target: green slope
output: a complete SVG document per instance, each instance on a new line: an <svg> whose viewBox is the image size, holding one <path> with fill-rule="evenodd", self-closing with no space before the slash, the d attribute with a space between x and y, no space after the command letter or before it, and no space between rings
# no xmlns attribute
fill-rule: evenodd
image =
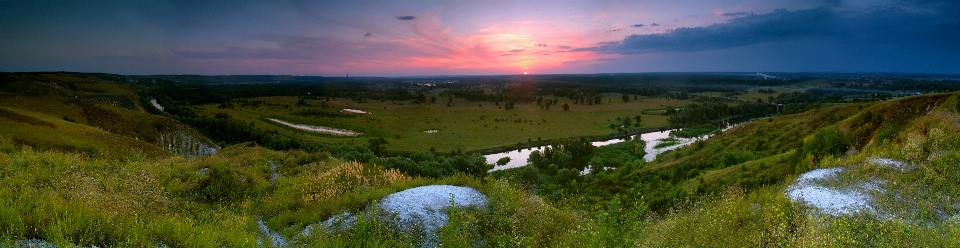
<svg viewBox="0 0 960 248"><path fill-rule="evenodd" d="M45 149L58 147L89 152L115 152L121 150L139 149L149 151L154 155L158 154L142 145L126 145L132 142L115 142L120 139L130 139L158 147L176 155L187 156L209 155L219 149L210 140L181 123L171 118L149 114L138 104L142 99L131 89L137 85L103 80L88 74L46 73L0 73L0 107L4 108L9 117L0 116L0 122L10 123L9 128L0 129L0 135L11 137L18 142ZM38 123L25 122L13 116L30 116L30 118L45 120ZM29 125L41 127L55 126L55 128L32 130ZM93 132L75 125L81 125L101 132ZM111 138L98 138L94 136L107 136Z"/></svg>

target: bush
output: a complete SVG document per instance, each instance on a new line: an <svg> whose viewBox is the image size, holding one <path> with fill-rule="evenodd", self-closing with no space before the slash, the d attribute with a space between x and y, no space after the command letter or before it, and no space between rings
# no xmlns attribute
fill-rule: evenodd
<svg viewBox="0 0 960 248"><path fill-rule="evenodd" d="M893 141L896 137L899 130L898 126L893 122L884 122L878 130L875 136L874 140L879 143L883 143L885 141Z"/></svg>
<svg viewBox="0 0 960 248"><path fill-rule="evenodd" d="M566 168L557 171L557 173L555 179L558 182L564 184L576 179L579 175L578 171Z"/></svg>
<svg viewBox="0 0 960 248"><path fill-rule="evenodd" d="M238 172L213 166L209 171L206 177L199 182L198 189L202 200L209 202L237 201L249 195L252 195L254 191L254 180Z"/></svg>
<svg viewBox="0 0 960 248"><path fill-rule="evenodd" d="M748 150L736 150L730 151L724 153L721 159L721 161L724 166L725 167L739 164L756 159L758 157L754 153Z"/></svg>
<svg viewBox="0 0 960 248"><path fill-rule="evenodd" d="M842 155L848 148L850 144L848 136L835 127L828 127L820 130L808 141L804 143L804 152L813 156L814 162L817 163L824 158L828 156L832 156L836 157Z"/></svg>
<svg viewBox="0 0 960 248"><path fill-rule="evenodd" d="M532 166L526 166L521 170L520 177L522 181L529 183L537 183L539 178L539 171L536 167Z"/></svg>

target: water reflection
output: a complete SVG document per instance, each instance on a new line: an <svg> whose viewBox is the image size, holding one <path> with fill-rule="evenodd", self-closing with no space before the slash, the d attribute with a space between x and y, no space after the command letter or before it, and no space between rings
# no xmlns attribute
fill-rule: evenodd
<svg viewBox="0 0 960 248"><path fill-rule="evenodd" d="M693 138L684 138L674 137L677 141L674 145L658 148L654 148L664 139L670 137L670 133L680 129L673 129L664 131L645 133L633 136L630 138L636 138L638 137L646 142L646 146L645 150L647 153L643 159L647 161L653 161L659 154L688 145L698 140L708 139L710 135L706 135ZM527 148L505 152L485 155L487 163L494 164L500 159L504 157L509 157L510 161L504 166L497 165L489 172L507 169L521 167L527 165L530 154L534 151L539 151L548 146L538 146L540 147ZM614 144L626 141L627 139L619 138L602 141L591 142L592 145L598 147ZM721 124L724 126L723 131L728 130L744 122L735 123L725 122Z"/></svg>

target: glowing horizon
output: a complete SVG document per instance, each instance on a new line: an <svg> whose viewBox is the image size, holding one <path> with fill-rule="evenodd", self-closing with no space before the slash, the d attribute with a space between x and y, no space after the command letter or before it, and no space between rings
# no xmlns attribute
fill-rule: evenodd
<svg viewBox="0 0 960 248"><path fill-rule="evenodd" d="M2 1L0 7L1 32L12 35L0 36L0 71L72 71L132 74L252 74L401 76L416 75L478 75L527 73L546 74L668 71L819 71L960 73L960 29L959 2L936 0L914 3L890 0L790 1L721 0L710 1L683 0L662 2L612 1L488 2L415 1L411 2L254 2L232 3L202 2L66 2Z"/></svg>

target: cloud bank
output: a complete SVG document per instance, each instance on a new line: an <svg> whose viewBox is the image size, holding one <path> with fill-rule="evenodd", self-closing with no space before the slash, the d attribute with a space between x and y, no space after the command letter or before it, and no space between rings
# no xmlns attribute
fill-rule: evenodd
<svg viewBox="0 0 960 248"><path fill-rule="evenodd" d="M960 4L944 1L922 1L915 4L902 4L862 10L843 10L825 7L814 9L791 11L780 9L764 14L756 14L741 12L722 14L736 17L728 22L701 27L684 27L671 30L665 33L635 35L630 35L619 41L604 43L594 47L576 48L571 51L591 51L622 54L639 54L669 52L694 52L716 50L753 45L764 43L810 39L861 47L880 47L903 46L916 47L944 51L957 51L960 43Z"/></svg>

